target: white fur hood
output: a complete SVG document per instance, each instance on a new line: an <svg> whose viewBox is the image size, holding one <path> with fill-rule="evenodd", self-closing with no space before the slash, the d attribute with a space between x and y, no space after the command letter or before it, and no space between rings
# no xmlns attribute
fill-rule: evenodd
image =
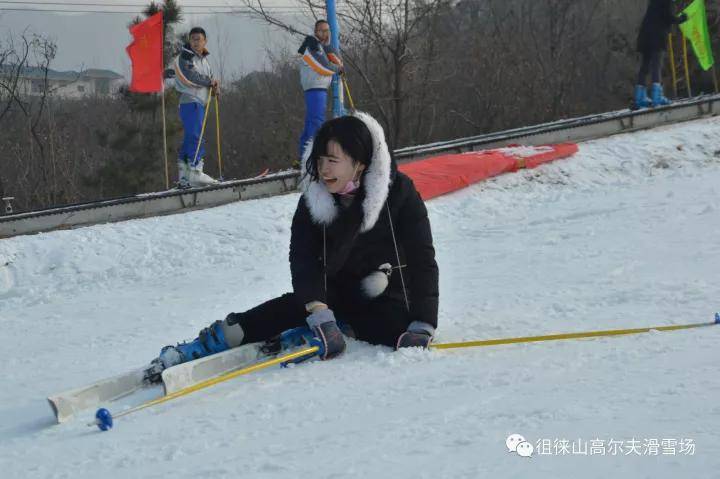
<svg viewBox="0 0 720 479"><path fill-rule="evenodd" d="M373 140L373 152L371 164L363 176L361 187L365 189L365 197L362 204L363 216L360 232L365 232L373 228L379 217L388 195L391 181L392 163L391 156L385 138L383 129L375 119L366 113L356 112L351 115L362 120L369 130ZM303 181L301 187L305 201L313 221L317 224L328 225L334 221L338 213L338 208L332 195L323 183L318 181L312 181L306 174L306 163L312 151L312 140L306 147L301 163Z"/></svg>

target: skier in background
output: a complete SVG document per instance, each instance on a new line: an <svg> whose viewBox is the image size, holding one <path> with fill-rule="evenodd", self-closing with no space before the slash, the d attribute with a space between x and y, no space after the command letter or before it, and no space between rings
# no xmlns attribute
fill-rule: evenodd
<svg viewBox="0 0 720 479"><path fill-rule="evenodd" d="M309 145L304 160L304 192L300 199L292 222L289 260L294 291L268 301L245 312L233 313L204 329L194 341L163 348L159 357L153 363L156 374L168 367L245 344L266 341L275 348L280 333L290 329L305 337L315 337L323 343L321 359L329 359L342 353L345 348L344 334L367 342L399 348L412 346L429 347L437 326L438 300L438 273L430 225L425 206L411 179L399 172L387 146L381 126L369 115L358 112L326 122Z"/></svg>
<svg viewBox="0 0 720 479"><path fill-rule="evenodd" d="M664 96L661 80L661 74L663 62L663 55L666 49L667 37L673 24L681 24L687 20L687 14L676 16L673 11L673 0L649 0L648 6L640 28L637 40L637 51L641 53L642 59L634 94L634 108L668 105L672 102ZM647 94L646 81L649 72L652 82L650 98Z"/></svg>
<svg viewBox="0 0 720 479"><path fill-rule="evenodd" d="M209 53L206 47L207 42L205 30L200 27L195 27L190 30L189 41L183 48L174 65L176 90L180 93L179 106L179 114L184 128L184 138L178 155L179 187L184 187L212 185L218 181L203 172L205 148L201 134L206 105L210 94L218 94L219 81L214 78L210 65L207 59Z"/></svg>
<svg viewBox="0 0 720 479"><path fill-rule="evenodd" d="M325 120L325 115L327 107L327 90L331 83L334 74L338 73L342 74L344 70L343 63L341 59L330 43L330 26L326 20L318 20L315 25L313 36L306 36L298 51L301 56L300 71L301 84L304 91L305 106L306 108L304 128L299 141L299 158L303 158L306 145L313 137Z"/></svg>

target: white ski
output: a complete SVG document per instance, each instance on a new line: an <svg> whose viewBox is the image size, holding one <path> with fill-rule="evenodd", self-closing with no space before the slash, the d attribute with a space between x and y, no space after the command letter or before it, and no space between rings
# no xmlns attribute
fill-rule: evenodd
<svg viewBox="0 0 720 479"><path fill-rule="evenodd" d="M140 390L150 386L143 378L146 367L123 374L101 380L85 386L56 394L47 398L58 423L62 423L70 420L78 413L87 409L100 406L132 394ZM263 357L259 343L240 346L227 351L184 363L167 369L162 372L162 383L165 395L167 395L234 370L248 366L256 362Z"/></svg>
<svg viewBox="0 0 720 479"><path fill-rule="evenodd" d="M67 391L48 397L49 402L59 424L68 421L78 412L129 395L145 386L143 379L145 367L127 373L104 379L82 387Z"/></svg>
<svg viewBox="0 0 720 479"><path fill-rule="evenodd" d="M215 354L191 361L166 369L162 373L162 379L164 387L165 395L171 394L201 382L250 365L264 357L260 351L260 343L253 343L231 349L224 352Z"/></svg>

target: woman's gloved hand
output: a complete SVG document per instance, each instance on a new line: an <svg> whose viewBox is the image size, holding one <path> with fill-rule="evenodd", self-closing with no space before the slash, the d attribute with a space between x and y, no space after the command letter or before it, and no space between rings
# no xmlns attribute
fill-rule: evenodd
<svg viewBox="0 0 720 479"><path fill-rule="evenodd" d="M327 308L317 309L307 317L306 321L315 335L322 343L324 347L320 357L322 360L331 359L341 354L345 350L346 346L343 334L337 324L333 311Z"/></svg>
<svg viewBox="0 0 720 479"><path fill-rule="evenodd" d="M408 327L406 332L405 332L399 336L396 346L396 350L401 348L414 347L428 348L433 338L435 330L430 324L419 321L413 321Z"/></svg>

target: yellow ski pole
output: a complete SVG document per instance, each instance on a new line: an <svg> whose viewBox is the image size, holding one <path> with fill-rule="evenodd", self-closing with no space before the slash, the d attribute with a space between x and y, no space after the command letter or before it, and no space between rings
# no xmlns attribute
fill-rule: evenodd
<svg viewBox="0 0 720 479"><path fill-rule="evenodd" d="M350 105L351 110L355 111L355 106L351 95L347 80L344 74L341 77Z"/></svg>
<svg viewBox="0 0 720 479"><path fill-rule="evenodd" d="M450 343L441 343L431 344L429 348L436 349L450 349L493 346L498 345L561 340L586 338L607 337L645 333L653 331L672 331L717 325L720 324L720 314L716 314L714 322L697 323L680 325L664 326L658 326L642 328L624 329L593 331L522 337L495 339Z"/></svg>
<svg viewBox="0 0 720 479"><path fill-rule="evenodd" d="M203 121L201 129L201 133L198 142L195 154L193 160L192 165L197 161L197 157L201 146L207 121L210 103L212 96L212 91L211 89L208 95L208 98L205 104L205 109Z"/></svg>
<svg viewBox="0 0 720 479"><path fill-rule="evenodd" d="M219 108L218 95L215 95L215 99L216 123L216 138L218 158L218 164L219 178L221 182L223 180L222 167L221 147L220 140L221 137L220 132L220 123Z"/></svg>
<svg viewBox="0 0 720 479"><path fill-rule="evenodd" d="M103 431L107 431L113 427L113 420L153 406L159 404L167 402L172 400L229 380L239 376L262 370L275 365L289 362L301 358L306 359L318 353L320 348L316 345L301 350L259 363L209 379L159 398L151 400L127 410L120 412L113 417L109 410L102 408L98 409L95 416L95 421L88 423L88 426L96 426Z"/></svg>

